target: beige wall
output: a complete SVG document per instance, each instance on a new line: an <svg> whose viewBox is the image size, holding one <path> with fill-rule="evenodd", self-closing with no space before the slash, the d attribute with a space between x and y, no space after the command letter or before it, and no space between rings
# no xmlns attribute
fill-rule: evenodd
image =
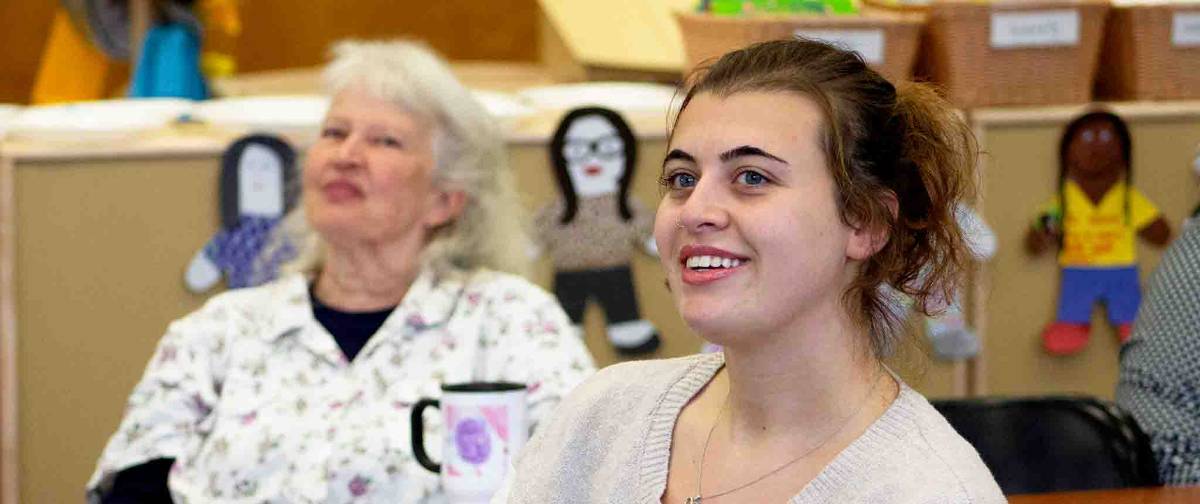
<svg viewBox="0 0 1200 504"><path fill-rule="evenodd" d="M324 62L328 44L345 37L374 38L403 36L423 39L450 59L533 61L537 56L537 0L444 0L428 1L406 0L305 0L301 3L290 0L253 0L239 3L244 29L235 44L240 70L245 72L317 65Z"/></svg>
<svg viewBox="0 0 1200 504"><path fill-rule="evenodd" d="M0 80L0 103L25 103L29 98L42 52L50 27L56 2L43 0L39 1L23 0L0 0L0 32L0 66L3 70Z"/></svg>

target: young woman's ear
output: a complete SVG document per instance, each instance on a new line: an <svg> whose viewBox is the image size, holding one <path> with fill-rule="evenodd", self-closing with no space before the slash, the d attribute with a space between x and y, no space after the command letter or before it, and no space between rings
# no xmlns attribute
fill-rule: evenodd
<svg viewBox="0 0 1200 504"><path fill-rule="evenodd" d="M889 229L885 222L879 222L872 225L853 225L847 248L847 257L852 260L860 261L865 260L881 250L887 243L889 236ZM890 214L893 221L898 217L898 200L894 192L886 191L880 196Z"/></svg>

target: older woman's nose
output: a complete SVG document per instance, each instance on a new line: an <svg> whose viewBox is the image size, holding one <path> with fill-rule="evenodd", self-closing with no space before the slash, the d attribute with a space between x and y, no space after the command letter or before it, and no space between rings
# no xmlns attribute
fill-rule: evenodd
<svg viewBox="0 0 1200 504"><path fill-rule="evenodd" d="M692 233L701 233L719 230L728 226L730 218L726 191L724 189L718 176L701 177L684 202L680 212L680 226Z"/></svg>
<svg viewBox="0 0 1200 504"><path fill-rule="evenodd" d="M364 158L366 145L365 139L360 136L355 134L345 136L336 148L336 160L339 165L357 165L362 163Z"/></svg>

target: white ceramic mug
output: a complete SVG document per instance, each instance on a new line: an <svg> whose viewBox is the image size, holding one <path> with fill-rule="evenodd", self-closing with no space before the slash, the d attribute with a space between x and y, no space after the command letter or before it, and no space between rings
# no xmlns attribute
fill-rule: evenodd
<svg viewBox="0 0 1200 504"><path fill-rule="evenodd" d="M486 503L503 483L515 455L523 446L528 436L526 388L523 384L503 382L472 382L468 383L443 385L441 400L422 398L413 406L411 414L411 437L414 456L424 468L440 474L443 490L451 503ZM429 406L439 407L445 427L442 452L444 459L440 464L431 460L424 448L424 428L422 413Z"/></svg>

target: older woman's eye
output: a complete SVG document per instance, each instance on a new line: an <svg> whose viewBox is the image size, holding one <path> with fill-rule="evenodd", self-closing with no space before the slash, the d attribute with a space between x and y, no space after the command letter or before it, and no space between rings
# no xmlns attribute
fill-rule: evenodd
<svg viewBox="0 0 1200 504"><path fill-rule="evenodd" d="M403 144L398 138L390 136L380 136L372 138L372 144L383 146L390 148L402 148Z"/></svg>
<svg viewBox="0 0 1200 504"><path fill-rule="evenodd" d="M736 180L739 183L750 186L759 186L767 183L768 179L760 173L750 170L746 170L737 175Z"/></svg>
<svg viewBox="0 0 1200 504"><path fill-rule="evenodd" d="M321 130L321 137L326 138L343 139L348 135L344 129L335 127L326 127Z"/></svg>
<svg viewBox="0 0 1200 504"><path fill-rule="evenodd" d="M692 174L684 172L679 172L670 174L663 178L662 183L669 189L685 189L693 187L696 185L697 178Z"/></svg>

